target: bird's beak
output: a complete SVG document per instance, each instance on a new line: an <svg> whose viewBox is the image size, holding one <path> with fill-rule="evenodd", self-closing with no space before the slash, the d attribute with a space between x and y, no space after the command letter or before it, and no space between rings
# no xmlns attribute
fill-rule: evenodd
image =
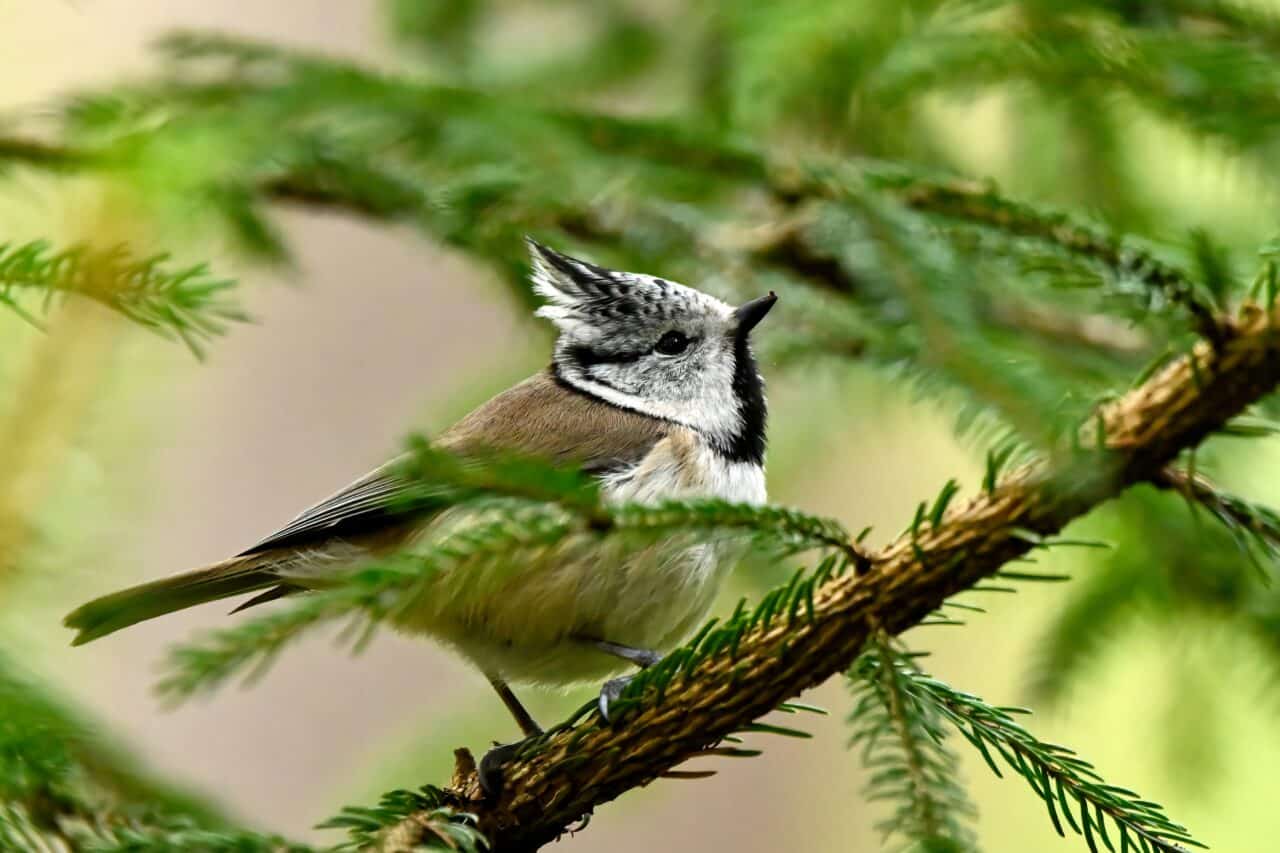
<svg viewBox="0 0 1280 853"><path fill-rule="evenodd" d="M736 321L736 332L740 335L746 335L767 315L777 301L777 295L771 291L768 295L748 302L737 308L733 315Z"/></svg>

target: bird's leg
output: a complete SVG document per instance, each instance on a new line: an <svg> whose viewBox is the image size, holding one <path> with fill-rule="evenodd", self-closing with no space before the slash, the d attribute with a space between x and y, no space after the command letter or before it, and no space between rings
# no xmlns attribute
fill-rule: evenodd
<svg viewBox="0 0 1280 853"><path fill-rule="evenodd" d="M631 647L603 640L589 640L588 642L600 650L633 663L641 669L646 669L658 663L662 658L661 654L650 650Z"/></svg>
<svg viewBox="0 0 1280 853"><path fill-rule="evenodd" d="M502 787L502 767L513 755L523 741L507 744L496 744L481 758L477 773L482 791L489 797L495 797ZM536 722L515 695L509 686L499 676L487 675L491 684L517 723L526 739L541 734L543 730Z"/></svg>
<svg viewBox="0 0 1280 853"><path fill-rule="evenodd" d="M641 669L646 669L658 663L662 657L659 653L646 649L636 648L604 640L579 638L581 642L587 643L599 650L632 663ZM620 697L625 688L635 675L624 675L606 681L602 686L597 706L603 719L609 722L609 706Z"/></svg>
<svg viewBox="0 0 1280 853"><path fill-rule="evenodd" d="M515 695L509 686L501 679L495 676L489 675L488 679L526 737L541 734L543 730L536 722Z"/></svg>

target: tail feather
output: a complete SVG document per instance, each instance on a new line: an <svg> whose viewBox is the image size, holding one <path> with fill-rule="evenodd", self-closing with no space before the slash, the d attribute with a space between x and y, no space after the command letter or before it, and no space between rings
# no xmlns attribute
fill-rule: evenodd
<svg viewBox="0 0 1280 853"><path fill-rule="evenodd" d="M140 622L200 604L266 588L280 582L279 576L263 567L265 562L259 554L252 557L241 557L116 592L88 602L65 617L64 625L78 631L71 645L80 645Z"/></svg>

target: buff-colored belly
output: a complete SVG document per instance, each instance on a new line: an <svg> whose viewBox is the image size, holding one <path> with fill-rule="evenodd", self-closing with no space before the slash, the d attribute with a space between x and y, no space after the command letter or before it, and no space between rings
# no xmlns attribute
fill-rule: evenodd
<svg viewBox="0 0 1280 853"><path fill-rule="evenodd" d="M430 598L450 604L444 608L428 602L402 614L397 623L403 630L428 634L454 647L483 671L509 681L561 685L603 678L627 670L626 662L597 650L584 640L600 639L630 647L664 652L674 647L699 625L711 607L728 563L707 544L661 543L630 549L572 545L542 555L516 556L523 564L513 567L497 560L446 574L433 583Z"/></svg>

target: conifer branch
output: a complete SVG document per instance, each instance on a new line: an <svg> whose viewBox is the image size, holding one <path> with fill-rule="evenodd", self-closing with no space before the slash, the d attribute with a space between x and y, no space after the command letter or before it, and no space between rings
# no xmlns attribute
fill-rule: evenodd
<svg viewBox="0 0 1280 853"><path fill-rule="evenodd" d="M74 295L92 299L149 329L181 340L199 356L204 342L223 332L229 322L246 321L248 316L226 297L235 281L213 277L204 263L174 270L166 267L167 255L136 257L123 245L108 249L76 247L58 252L42 241L20 245L0 244L0 301L38 326L36 319L25 310L18 291L29 289L43 294L46 303L57 296Z"/></svg>
<svg viewBox="0 0 1280 853"><path fill-rule="evenodd" d="M1244 40L1256 40L1271 50L1280 49L1280 19L1270 8L1236 0L1171 0L1165 5L1183 28L1193 32L1208 27L1218 35L1225 34Z"/></svg>
<svg viewBox="0 0 1280 853"><path fill-rule="evenodd" d="M689 133L678 125L578 111L533 109L522 103L508 106L529 113L553 132L617 156L634 168L678 168L728 184L752 185L772 196L791 215L789 223L752 248L755 255L793 276L848 295L858 295L858 281L833 257L814 248L804 235L806 207L820 201L847 200L851 187L865 187L944 223L996 233L1022 243L1008 251L1016 257L1027 256L1031 245L1039 243L1100 267L1116 278L1135 280L1147 289L1147 305L1179 304L1192 313L1199 333L1212 339L1214 307L1208 294L1189 272L1135 238L1117 236L1062 211L1035 206L1003 196L991 184L933 176L899 165L865 158L835 167L774 162L764 153L706 133ZM243 186L220 188L214 195L224 203L222 213L249 231L248 244L271 255L283 254L253 203L259 201L341 211L382 221L413 220L440 237L492 256L495 242L476 243L476 237L452 232L452 222L433 221L431 212L452 191L425 183L419 171L434 155L422 154L405 169L403 153L376 159L360 147L300 133L291 145L278 145L265 166L254 166ZM185 58L223 56L242 62L276 62L299 74L321 60L223 37L180 35L166 41L165 48ZM340 66L340 70L401 105L442 100L463 114L501 108L503 98L459 89L394 84L355 67ZM626 240L625 229L575 205L538 211L537 224L611 246ZM12 137L0 139L0 155L38 165L87 166L103 162L107 154ZM518 181L471 188L464 179L462 192L479 191L487 210L500 198L525 191ZM232 76L246 97L256 91L254 83ZM523 283L524 265L507 264L516 282ZM415 107L404 106L409 114L399 121L413 122ZM1041 319L1031 331L1044 331Z"/></svg>
<svg viewBox="0 0 1280 853"><path fill-rule="evenodd" d="M414 840L409 843L433 849L447 849L467 853L477 853L488 849L487 842L475 827L473 815L458 813L445 804L441 790L427 786L416 791L398 790L385 794L376 808L347 808L339 815L321 824L319 828L346 829L349 837L348 843L339 846L337 850L360 850L378 844L382 833L389 831L410 834ZM400 843L392 838L390 844Z"/></svg>
<svg viewBox="0 0 1280 853"><path fill-rule="evenodd" d="M180 820L143 821L113 826L87 826L76 828L69 836L70 848L50 847L51 852L67 849L88 853L175 853L179 851L199 851L203 853L323 853L315 848L274 835L267 835L245 830L209 829L192 825ZM420 849L450 849L424 843ZM23 850L40 848L18 847Z"/></svg>
<svg viewBox="0 0 1280 853"><path fill-rule="evenodd" d="M887 666L895 670L891 678L901 692L950 722L979 752L996 776L1003 776L994 756L1002 758L1007 766L1022 777L1044 802L1056 831L1065 837L1064 824L1085 839L1092 852L1097 853L1099 840L1109 851L1117 848L1106 826L1109 820L1115 827L1120 850L1136 849L1153 853L1181 853L1188 847L1204 847L1187 833L1185 828L1169 820L1160 807L1123 788L1105 784L1090 764L1065 747L1041 741L1015 721L1012 715L1030 713L1022 709L995 707L972 695L961 692L919 670L909 661L889 659L876 655L873 651L860 659L860 671L865 678L884 678Z"/></svg>
<svg viewBox="0 0 1280 853"><path fill-rule="evenodd" d="M1280 516L1274 510L1226 492L1202 474L1184 468L1168 466L1150 481L1157 487L1182 495L1194 509L1200 507L1222 525L1240 548L1256 565L1259 553L1272 562L1280 560Z"/></svg>
<svg viewBox="0 0 1280 853"><path fill-rule="evenodd" d="M0 165L6 161L17 162L48 168L81 168L92 164L96 159L87 152L71 148L60 144L23 136L2 136L0 140Z"/></svg>
<svg viewBox="0 0 1280 853"><path fill-rule="evenodd" d="M117 843L125 835L137 837L164 822L167 829L182 828L184 832L226 827L226 820L190 796L167 788L141 771L123 750L106 741L101 731L60 700L38 687L5 656L0 655L0 818L0 850L148 850L160 847ZM245 845L244 851L260 849Z"/></svg>
<svg viewBox="0 0 1280 853"><path fill-rule="evenodd" d="M894 635L923 621L953 594L974 587L1061 530L1069 522L1135 483L1156 478L1181 451L1192 448L1275 387L1280 378L1280 336L1274 330L1278 315L1247 305L1238 318L1220 320L1221 339L1215 347L1204 342L1122 397L1100 407L1077 443L1048 460L1017 469L961 507L947 509L938 520L918 523L874 557L866 574L832 573L806 589L796 583L764 614L739 612L724 625L700 635L665 673L636 680L630 711L610 727L591 714L547 735L505 770L505 786L497 801L485 801L474 774L461 774L446 796L450 806L477 815L479 828L496 850L529 850L556 837L582 814L638 785L646 784L802 691L851 666L876 625ZM382 850L409 850L401 823L394 845L381 835Z"/></svg>
<svg viewBox="0 0 1280 853"><path fill-rule="evenodd" d="M1153 305L1160 299L1183 307L1193 317L1197 333L1212 340L1216 337L1217 308L1200 283L1188 272L1132 237L1113 234L1063 211L1047 209L1016 201L1000 194L992 184L969 181L927 179L900 168L872 166L863 170L868 184L893 193L906 207L956 223L990 229L1015 238L1031 239L1099 263L1117 277L1134 279L1148 288Z"/></svg>
<svg viewBox="0 0 1280 853"><path fill-rule="evenodd" d="M991 314L994 321L1006 325L1012 329L1038 335L1062 343L1105 352L1126 360L1147 354L1150 346L1149 338L1139 330L1117 318L1103 314L1076 315L1029 302L1023 303L1012 297L1006 301L992 306Z"/></svg>
<svg viewBox="0 0 1280 853"><path fill-rule="evenodd" d="M944 741L942 718L933 704L924 700L910 678L914 673L911 655L895 647L890 639L878 632L848 674L856 705L848 718L855 731L849 745L861 747L862 764L872 775L865 792L868 801L887 800L897 803L892 814L877 825L886 840L897 835L911 849L956 853L976 850L974 833L967 824L977 813L959 778L959 761Z"/></svg>

